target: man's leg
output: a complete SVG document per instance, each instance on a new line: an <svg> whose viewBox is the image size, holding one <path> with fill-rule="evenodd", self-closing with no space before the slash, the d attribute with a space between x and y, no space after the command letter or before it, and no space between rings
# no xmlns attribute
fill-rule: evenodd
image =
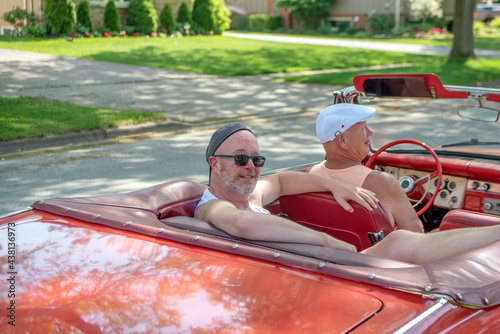
<svg viewBox="0 0 500 334"><path fill-rule="evenodd" d="M363 251L362 253L374 256L402 261L410 263L420 264L441 258L461 253L484 246L496 241L500 240L500 225L493 226L455 229L435 233L423 234L402 230L396 230L392 232L385 238L375 245Z"/></svg>

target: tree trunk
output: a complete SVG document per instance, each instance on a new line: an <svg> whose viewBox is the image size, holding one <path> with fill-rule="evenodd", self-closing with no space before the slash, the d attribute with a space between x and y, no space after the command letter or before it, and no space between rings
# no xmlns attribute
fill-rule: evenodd
<svg viewBox="0 0 500 334"><path fill-rule="evenodd" d="M453 28L454 37L452 49L448 57L451 59L458 58L462 58L466 59L471 58L475 58L474 52L473 33L473 17L476 5L476 0L456 0L455 5Z"/></svg>

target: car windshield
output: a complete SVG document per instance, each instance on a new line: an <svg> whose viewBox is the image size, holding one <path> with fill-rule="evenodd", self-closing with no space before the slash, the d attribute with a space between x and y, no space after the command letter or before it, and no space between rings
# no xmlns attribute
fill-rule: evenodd
<svg viewBox="0 0 500 334"><path fill-rule="evenodd" d="M390 142L400 139L415 139L425 143L436 150L439 155L478 160L487 160L492 163L500 163L500 140L498 136L500 125L498 118L500 103L474 97L454 99L448 98L431 99L427 98L404 98L382 97L369 97L365 95L376 95L364 93L357 101L361 104L377 108L377 114L368 121L368 126L377 129L370 139L372 150L375 151ZM423 151L420 147L404 144L389 149L388 151ZM461 87L446 87L455 90L465 90ZM343 91L344 93L355 88L352 87ZM378 92L383 95L383 91Z"/></svg>

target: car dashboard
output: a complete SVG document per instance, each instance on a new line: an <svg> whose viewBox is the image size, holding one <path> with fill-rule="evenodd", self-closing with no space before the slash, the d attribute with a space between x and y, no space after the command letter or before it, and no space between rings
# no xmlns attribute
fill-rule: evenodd
<svg viewBox="0 0 500 334"><path fill-rule="evenodd" d="M460 209L496 215L500 216L500 166L496 164L474 161L445 158L440 158L443 170L442 180L439 192L433 203L434 207L447 210ZM376 170L388 173L397 179L407 176L425 177L435 170L433 158L417 156L412 158L399 154L385 154L380 156L375 166ZM437 177L431 179L431 182L424 185L430 194L436 193Z"/></svg>

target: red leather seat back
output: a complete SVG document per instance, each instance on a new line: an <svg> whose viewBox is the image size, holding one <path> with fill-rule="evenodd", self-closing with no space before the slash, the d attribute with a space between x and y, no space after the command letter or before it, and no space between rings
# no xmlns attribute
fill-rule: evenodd
<svg viewBox="0 0 500 334"><path fill-rule="evenodd" d="M344 210L333 197L331 193L326 192L316 193L317 192L294 195L283 196L279 199L280 203L280 212L285 215L291 220L316 230L324 232L336 238L347 242L356 246L358 251L360 251L372 245L367 232L377 233L382 231L386 236L395 229L380 206L376 209L370 212L360 205L356 203L350 202L354 209L354 213L350 213Z"/></svg>
<svg viewBox="0 0 500 334"><path fill-rule="evenodd" d="M487 226L500 224L500 216L497 216L474 212L470 211L460 210L451 210L444 216L440 225L439 229L440 231L453 229L457 228L470 227Z"/></svg>

